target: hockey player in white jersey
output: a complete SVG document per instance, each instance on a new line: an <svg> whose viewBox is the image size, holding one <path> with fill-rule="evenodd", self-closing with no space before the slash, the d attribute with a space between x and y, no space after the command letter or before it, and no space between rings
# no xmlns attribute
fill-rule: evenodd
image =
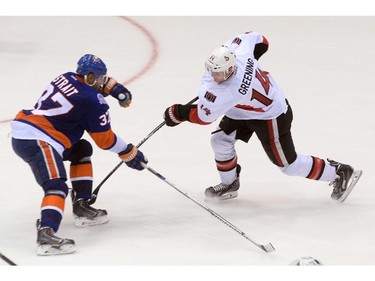
<svg viewBox="0 0 375 281"><path fill-rule="evenodd" d="M241 167L237 162L237 156L235 144L238 139L247 143L253 134L256 134L269 158L277 166L287 175L304 177L309 179L329 182L334 187L330 198L342 202L346 199L362 174L362 170L355 170L349 165L329 159L326 160L313 156L296 153L291 133L291 125L293 118L292 109L282 90L267 71L261 69L258 60L268 49L269 44L266 38L257 32L247 32L235 36L217 48L212 51L205 64L207 70L202 79L202 85L199 91L199 100L197 105L187 105L175 104L167 108L164 113L165 124L172 127L186 121L202 125L209 124L224 115L217 129L212 133L211 142L215 157L217 169L220 175L221 183L206 189L205 194L208 199L217 198L223 200L237 197L240 185L239 178Z"/></svg>

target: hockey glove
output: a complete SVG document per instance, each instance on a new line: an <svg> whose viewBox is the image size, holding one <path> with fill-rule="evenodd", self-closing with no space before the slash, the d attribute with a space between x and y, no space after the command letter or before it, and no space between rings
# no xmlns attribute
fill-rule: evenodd
<svg viewBox="0 0 375 281"><path fill-rule="evenodd" d="M120 106L126 108L130 106L132 100L132 96L129 90L121 84L117 83L115 87L112 90L110 94L118 100Z"/></svg>
<svg viewBox="0 0 375 281"><path fill-rule="evenodd" d="M125 108L130 106L132 100L132 96L129 90L121 84L117 82L114 78L110 77L107 81L103 88L103 91L105 95L110 95L118 100L120 106Z"/></svg>
<svg viewBox="0 0 375 281"><path fill-rule="evenodd" d="M122 161L124 161L127 166L134 169L139 170L143 170L144 168L141 164L141 162L147 164L148 162L147 158L144 156L142 152L137 149L137 147L131 144L128 144L125 150L119 153L119 157L120 157Z"/></svg>
<svg viewBox="0 0 375 281"><path fill-rule="evenodd" d="M174 104L166 109L163 117L165 121L167 126L173 127L179 125L182 121L177 117L176 110L177 104Z"/></svg>
<svg viewBox="0 0 375 281"><path fill-rule="evenodd" d="M196 107L196 105L192 105L188 104L184 105L180 104L174 104L166 109L163 116L167 126L173 127L178 125L182 122L186 121L190 121L189 118L190 110L194 107Z"/></svg>

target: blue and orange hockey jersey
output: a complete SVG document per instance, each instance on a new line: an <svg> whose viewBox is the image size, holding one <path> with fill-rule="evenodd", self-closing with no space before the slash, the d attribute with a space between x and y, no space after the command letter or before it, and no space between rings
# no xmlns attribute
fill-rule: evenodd
<svg viewBox="0 0 375 281"><path fill-rule="evenodd" d="M110 123L109 106L102 94L92 87L85 84L83 80L74 73L69 72L59 76L52 81L32 109L20 111L11 123L12 133L12 137L18 139L35 139L45 141L51 145L62 155L63 151L69 148L81 139L85 131L90 135L97 145L102 149L118 153L122 151L126 148L127 143L112 131Z"/></svg>

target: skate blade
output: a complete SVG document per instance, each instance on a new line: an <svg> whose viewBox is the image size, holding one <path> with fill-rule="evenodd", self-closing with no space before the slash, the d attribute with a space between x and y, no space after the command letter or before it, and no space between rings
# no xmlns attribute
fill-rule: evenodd
<svg viewBox="0 0 375 281"><path fill-rule="evenodd" d="M232 191L234 192L229 192L221 195L221 196L210 197L206 196L205 198L205 202L217 202L217 203L221 201L232 199L236 198L238 196L238 192L236 191Z"/></svg>
<svg viewBox="0 0 375 281"><path fill-rule="evenodd" d="M346 190L343 194L338 200L340 203L344 202L353 189L360 178L363 172L362 170L354 170L352 176L350 180L350 184L348 186Z"/></svg>
<svg viewBox="0 0 375 281"><path fill-rule="evenodd" d="M103 216L96 218L93 220L91 220L85 217L80 217L74 216L75 222L75 226L80 227L86 227L98 225L104 224L108 222L109 220L109 218L107 216Z"/></svg>
<svg viewBox="0 0 375 281"><path fill-rule="evenodd" d="M65 245L56 246L50 245L38 245L37 250L37 255L44 256L58 255L69 254L73 253L77 250L74 244L69 244Z"/></svg>

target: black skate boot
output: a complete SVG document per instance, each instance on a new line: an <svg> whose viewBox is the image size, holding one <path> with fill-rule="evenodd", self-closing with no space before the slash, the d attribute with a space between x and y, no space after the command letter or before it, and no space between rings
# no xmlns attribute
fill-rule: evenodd
<svg viewBox="0 0 375 281"><path fill-rule="evenodd" d="M206 200L209 201L213 199L217 199L224 200L236 198L238 196L238 192L237 192L240 186L239 178L240 170L241 172L241 167L238 163L236 169L237 174L237 178L230 184L229 185L221 183L217 185L207 188L205 191Z"/></svg>
<svg viewBox="0 0 375 281"><path fill-rule="evenodd" d="M54 230L50 227L41 227L41 223L39 219L38 219L36 224L37 228L37 255L56 255L67 254L72 253L76 251L75 242L71 239L66 239L60 238L55 235Z"/></svg>
<svg viewBox="0 0 375 281"><path fill-rule="evenodd" d="M326 159L330 164L335 167L336 171L336 179L328 185L333 185L333 191L331 195L331 198L340 202L344 202L352 190L362 174L362 170L355 170L349 165L343 164L338 162L331 159Z"/></svg>
<svg viewBox="0 0 375 281"><path fill-rule="evenodd" d="M82 198L73 201L73 213L75 220L75 225L81 227L103 224L109 221L109 219L107 216L107 212L106 210L96 209L90 206L87 201Z"/></svg>

